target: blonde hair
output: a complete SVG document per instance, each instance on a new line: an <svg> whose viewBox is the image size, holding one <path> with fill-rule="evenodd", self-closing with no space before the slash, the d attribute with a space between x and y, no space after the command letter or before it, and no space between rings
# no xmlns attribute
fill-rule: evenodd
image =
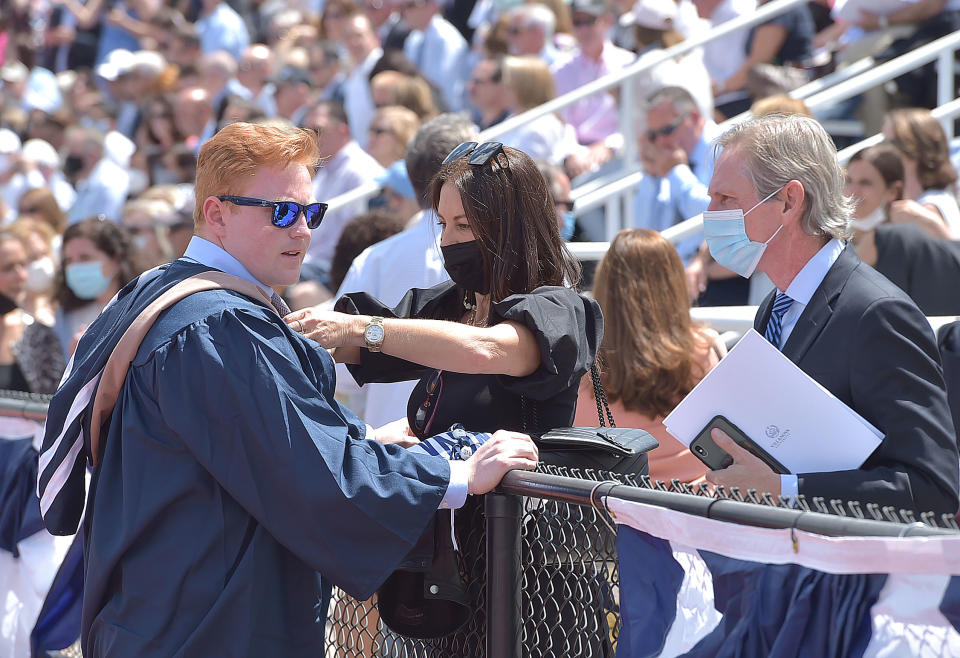
<svg viewBox="0 0 960 658"><path fill-rule="evenodd" d="M373 121L381 118L390 124L395 138L405 146L416 133L420 125L420 119L414 111L406 107L398 105L383 106L374 114Z"/></svg>
<svg viewBox="0 0 960 658"><path fill-rule="evenodd" d="M755 117L765 116L771 114L782 114L787 115L796 114L809 117L813 116L806 104L803 100L793 98L785 94L778 94L759 99L753 103L750 109L751 114Z"/></svg>
<svg viewBox="0 0 960 658"><path fill-rule="evenodd" d="M411 110L423 121L436 115L437 111L429 84L421 76L411 76L397 71L387 70L376 74L370 81L372 91L381 87L388 89L390 93L390 100L389 105L399 105Z"/></svg>
<svg viewBox="0 0 960 658"><path fill-rule="evenodd" d="M299 164L314 170L320 160L316 134L290 125L274 124L270 125L239 122L226 126L203 145L198 158L195 192L194 224L196 228L203 224L203 203L209 197L235 194L242 191L242 185L254 175L263 166L287 166L291 164Z"/></svg>
<svg viewBox="0 0 960 658"><path fill-rule="evenodd" d="M505 85L513 91L519 104L518 110L526 110L540 105L556 97L555 82L546 63L537 57L531 56L505 58L503 68L503 80Z"/></svg>

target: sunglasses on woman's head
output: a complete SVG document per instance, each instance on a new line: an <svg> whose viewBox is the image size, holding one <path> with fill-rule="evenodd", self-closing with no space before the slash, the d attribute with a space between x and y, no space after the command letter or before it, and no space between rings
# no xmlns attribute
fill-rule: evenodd
<svg viewBox="0 0 960 658"><path fill-rule="evenodd" d="M469 155L468 164L474 166L483 166L499 154L505 154L503 145L502 143L493 141L480 144L474 141L469 141L462 143L453 149L443 161L442 164L447 164L465 156Z"/></svg>
<svg viewBox="0 0 960 658"><path fill-rule="evenodd" d="M275 226L281 228L287 228L295 224L301 213L305 215L308 228L315 229L320 225L328 206L324 203L301 204L293 201L269 201L256 198L237 196L219 196L218 199L238 206L261 207L269 207L273 209L271 223Z"/></svg>

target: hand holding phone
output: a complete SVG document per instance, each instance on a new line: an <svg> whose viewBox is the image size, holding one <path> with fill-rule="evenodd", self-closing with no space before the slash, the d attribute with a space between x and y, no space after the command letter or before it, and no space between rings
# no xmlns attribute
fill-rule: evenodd
<svg viewBox="0 0 960 658"><path fill-rule="evenodd" d="M717 415L700 431L690 444L690 449L693 454L712 470L722 470L733 464L733 458L716 444L711 436L711 431L715 428L722 430L735 442L764 462L774 472L780 474L790 474L789 470L753 441L741 430L722 415Z"/></svg>

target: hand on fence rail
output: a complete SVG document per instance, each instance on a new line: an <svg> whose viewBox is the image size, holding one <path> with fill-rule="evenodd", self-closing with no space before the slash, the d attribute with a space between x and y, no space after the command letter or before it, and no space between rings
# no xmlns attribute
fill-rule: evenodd
<svg viewBox="0 0 960 658"><path fill-rule="evenodd" d="M481 446L477 451L466 463L468 467L468 494L482 494L490 491L499 484L504 475L509 471L515 469L532 470L536 468L538 460L538 449L528 435L504 430L499 430L493 434L492 438Z"/></svg>

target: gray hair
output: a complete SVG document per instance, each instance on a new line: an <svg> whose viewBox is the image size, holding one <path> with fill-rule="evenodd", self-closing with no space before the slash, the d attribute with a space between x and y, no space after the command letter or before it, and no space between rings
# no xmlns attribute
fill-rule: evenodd
<svg viewBox="0 0 960 658"><path fill-rule="evenodd" d="M750 178L759 199L771 195L793 179L799 181L804 189L805 206L801 227L808 235L843 239L849 237L848 224L854 208L852 199L844 195L844 174L837 160L837 152L832 140L820 123L814 119L800 115L771 114L735 125L716 140L716 150L737 147L743 156L745 172Z"/></svg>
<svg viewBox="0 0 960 658"><path fill-rule="evenodd" d="M478 136L476 127L466 114L445 113L433 118L423 124L409 143L405 160L409 177L415 192L417 200L421 208L425 209L431 207L431 202L427 195L430 182L439 170L443 159L461 142L477 140Z"/></svg>
<svg viewBox="0 0 960 658"><path fill-rule="evenodd" d="M646 110L648 111L664 102L671 102L678 115L684 115L689 114L694 111L700 112L699 107L692 95L687 89L679 86L666 86L655 91L646 98L645 105Z"/></svg>
<svg viewBox="0 0 960 658"><path fill-rule="evenodd" d="M552 10L544 4L536 3L522 4L511 9L509 13L510 18L518 17L522 18L526 26L539 28L543 33L544 39L548 42L553 38L556 26L556 17Z"/></svg>

